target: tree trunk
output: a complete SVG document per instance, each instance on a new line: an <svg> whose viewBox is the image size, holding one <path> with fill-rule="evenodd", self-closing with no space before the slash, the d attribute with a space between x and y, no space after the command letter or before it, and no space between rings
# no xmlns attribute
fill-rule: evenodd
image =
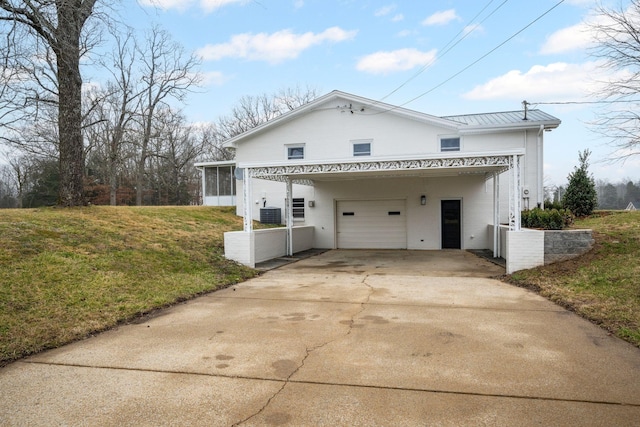
<svg viewBox="0 0 640 427"><path fill-rule="evenodd" d="M81 125L82 125L81 97L82 81L79 64L80 58L80 31L82 27L78 25L77 19L74 15L78 13L73 2L60 1L58 5L58 12L57 45L54 49L57 59L57 70L59 102L58 112L60 189L58 204L65 207L81 206L85 204L83 189L84 167L84 149Z"/></svg>

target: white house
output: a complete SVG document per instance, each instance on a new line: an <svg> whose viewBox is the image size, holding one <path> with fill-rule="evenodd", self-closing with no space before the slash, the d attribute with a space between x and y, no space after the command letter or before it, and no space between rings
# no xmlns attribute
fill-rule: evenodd
<svg viewBox="0 0 640 427"><path fill-rule="evenodd" d="M231 139L226 143L236 150L235 166L237 181L237 212L244 217L244 231L225 233L225 255L250 266L265 260L311 248L369 248L432 250L449 249L491 249L495 255L507 258L507 272L540 264L542 238L520 229L520 210L543 205L543 133L559 126L560 120L538 110L437 117L338 91L333 91L291 112ZM260 207L281 208L284 228L254 231L251 219L260 219ZM204 168L216 168L216 164L198 164Z"/></svg>

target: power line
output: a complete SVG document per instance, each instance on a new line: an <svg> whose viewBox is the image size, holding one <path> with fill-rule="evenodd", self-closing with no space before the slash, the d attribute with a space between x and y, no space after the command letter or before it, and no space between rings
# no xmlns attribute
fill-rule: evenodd
<svg viewBox="0 0 640 427"><path fill-rule="evenodd" d="M627 103L640 103L640 100L618 100L610 101L603 100L599 101L567 101L545 102L531 102L527 104L534 105L570 105L591 104L604 104Z"/></svg>
<svg viewBox="0 0 640 427"><path fill-rule="evenodd" d="M500 9L503 5L510 0L505 0L486 17L481 21L475 25L473 27L470 31L465 32L465 30L492 4L494 0L490 0L453 38L442 47L442 54L436 55L433 59L423 66L413 75L392 91L380 99L380 101L384 101L384 100L398 91L420 75L437 60L443 57L478 28L483 23ZM464 33L464 36L456 41L457 38Z"/></svg>
<svg viewBox="0 0 640 427"><path fill-rule="evenodd" d="M447 83L484 59L497 50L516 37L537 22L563 3L566 0L561 0L553 6L528 24L501 43L461 70L434 87L402 104L400 106L406 105L432 92Z"/></svg>

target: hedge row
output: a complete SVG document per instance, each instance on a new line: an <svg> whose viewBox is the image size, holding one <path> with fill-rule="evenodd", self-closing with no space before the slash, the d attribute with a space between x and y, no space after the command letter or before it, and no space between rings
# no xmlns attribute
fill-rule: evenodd
<svg viewBox="0 0 640 427"><path fill-rule="evenodd" d="M561 230L573 224L575 218L569 209L556 209L544 210L539 208L535 208L531 210L526 210L521 213L521 223L522 227L531 228L551 230Z"/></svg>

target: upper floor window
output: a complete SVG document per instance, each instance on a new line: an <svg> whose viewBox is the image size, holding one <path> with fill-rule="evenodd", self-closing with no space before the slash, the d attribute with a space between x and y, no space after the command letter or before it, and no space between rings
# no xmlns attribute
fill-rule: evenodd
<svg viewBox="0 0 640 427"><path fill-rule="evenodd" d="M287 147L287 159L290 160L297 160L304 159L304 154L305 149L304 145L290 145L288 146Z"/></svg>
<svg viewBox="0 0 640 427"><path fill-rule="evenodd" d="M440 149L442 152L455 151L460 151L460 138L458 137L446 137L440 139Z"/></svg>
<svg viewBox="0 0 640 427"><path fill-rule="evenodd" d="M371 141L369 140L359 140L355 141L352 141L353 151L353 156L370 156L371 154Z"/></svg>

